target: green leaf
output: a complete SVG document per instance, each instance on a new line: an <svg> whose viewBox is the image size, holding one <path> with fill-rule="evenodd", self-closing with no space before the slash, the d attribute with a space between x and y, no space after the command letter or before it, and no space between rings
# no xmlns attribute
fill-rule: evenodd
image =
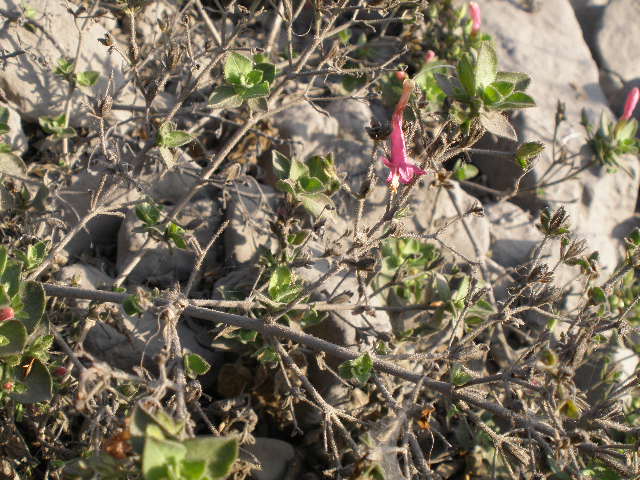
<svg viewBox="0 0 640 480"><path fill-rule="evenodd" d="M457 386L462 386L469 382L474 377L469 374L465 367L459 364L455 364L451 367L450 374L450 379L451 383Z"/></svg>
<svg viewBox="0 0 640 480"><path fill-rule="evenodd" d="M38 13L36 9L31 6L27 4L23 4L24 11L23 15L28 19L34 19Z"/></svg>
<svg viewBox="0 0 640 480"><path fill-rule="evenodd" d="M20 367L16 368L16 379L23 384L26 388L23 392L14 392L10 394L13 399L21 403L30 404L43 402L51 400L52 396L52 380L48 369L40 360L34 359L30 370L25 369Z"/></svg>
<svg viewBox="0 0 640 480"><path fill-rule="evenodd" d="M54 339L53 335L44 335L36 338L31 344L26 352L26 355L32 356L42 361L43 363L47 361L49 356L49 352L53 345Z"/></svg>
<svg viewBox="0 0 640 480"><path fill-rule="evenodd" d="M279 355L272 346L267 345L262 347L254 353L254 355L260 363L267 364L272 364L277 363L279 359Z"/></svg>
<svg viewBox="0 0 640 480"><path fill-rule="evenodd" d="M186 460L194 461L203 460L207 463L207 472L211 480L221 479L227 477L230 473L234 463L237 459L239 446L237 437L224 437L200 436L195 438L185 440L183 444L186 449Z"/></svg>
<svg viewBox="0 0 640 480"><path fill-rule="evenodd" d="M434 76L439 86L448 97L454 98L457 96L456 91L462 89L462 85L458 79L454 77L450 77L446 75L438 73L435 73Z"/></svg>
<svg viewBox="0 0 640 480"><path fill-rule="evenodd" d="M206 461L194 461L184 460L181 462L181 466L180 470L183 477L189 480L200 480L204 476L206 469Z"/></svg>
<svg viewBox="0 0 640 480"><path fill-rule="evenodd" d="M216 106L218 108L236 108L241 106L243 102L243 98L235 92L234 86L220 86L215 89L209 97L208 104Z"/></svg>
<svg viewBox="0 0 640 480"><path fill-rule="evenodd" d="M0 135L2 135L7 134L10 130L10 129L7 123L2 122L1 124L0 122Z"/></svg>
<svg viewBox="0 0 640 480"><path fill-rule="evenodd" d="M68 75L72 72L74 63L64 58L59 58L57 62L57 66L54 71L55 75L64 76Z"/></svg>
<svg viewBox="0 0 640 480"><path fill-rule="evenodd" d="M274 64L266 62L262 62L255 65L255 69L261 70L263 73L262 80L266 81L270 85L272 84L275 78L276 74L276 68Z"/></svg>
<svg viewBox="0 0 640 480"><path fill-rule="evenodd" d="M589 295L593 303L597 304L601 304L607 302L607 297L603 289L599 287L592 287L589 293Z"/></svg>
<svg viewBox="0 0 640 480"><path fill-rule="evenodd" d="M142 470L145 480L167 480L168 478L166 471L169 460L172 459L177 463L184 459L187 454L187 447L180 443L171 440L159 439L147 436L142 457Z"/></svg>
<svg viewBox="0 0 640 480"><path fill-rule="evenodd" d="M500 109L514 109L535 107L535 102L533 98L523 92L515 92L510 95L504 99L500 106Z"/></svg>
<svg viewBox="0 0 640 480"><path fill-rule="evenodd" d="M284 155L276 150L272 150L272 163L274 172L278 178L283 180L289 178L289 172L291 168L291 161Z"/></svg>
<svg viewBox="0 0 640 480"><path fill-rule="evenodd" d="M343 45L347 45L352 35L352 31L349 29L345 29L338 32L338 36L340 40Z"/></svg>
<svg viewBox="0 0 640 480"><path fill-rule="evenodd" d="M0 123L7 125L9 121L10 117L10 113L8 108L6 107L0 107Z"/></svg>
<svg viewBox="0 0 640 480"><path fill-rule="evenodd" d="M263 74L262 70L256 69L254 69L247 74L247 83L250 85L255 85L261 82L263 78Z"/></svg>
<svg viewBox="0 0 640 480"><path fill-rule="evenodd" d="M458 181L462 181L471 179L478 175L479 171L477 167L471 164L463 162L459 159L454 167L454 176Z"/></svg>
<svg viewBox="0 0 640 480"><path fill-rule="evenodd" d="M290 169L288 173L288 178L296 182L300 177L309 175L309 170L307 166L303 163L295 159L291 160Z"/></svg>
<svg viewBox="0 0 640 480"><path fill-rule="evenodd" d="M351 92L359 89L364 86L367 82L367 77L363 75L342 75L342 86L347 92Z"/></svg>
<svg viewBox="0 0 640 480"><path fill-rule="evenodd" d="M302 194L298 197L305 209L315 217L319 217L323 215L331 216L334 209L333 203L327 195L323 193L317 193L313 194Z"/></svg>
<svg viewBox="0 0 640 480"><path fill-rule="evenodd" d="M545 146L542 142L528 142L521 145L516 152L515 157L516 161L521 167L524 170L528 169L531 161L540 154L544 150Z"/></svg>
<svg viewBox="0 0 640 480"><path fill-rule="evenodd" d="M269 297L277 301L284 291L288 289L292 283L293 277L291 270L285 266L280 266L275 269L270 278L268 289Z"/></svg>
<svg viewBox="0 0 640 480"><path fill-rule="evenodd" d="M71 127L64 127L66 128L62 128L54 134L54 135L56 139L71 138L72 138L78 135L75 129Z"/></svg>
<svg viewBox="0 0 640 480"><path fill-rule="evenodd" d="M4 246L0 246L0 278L2 278L2 276L6 267L8 259L8 251L6 247Z"/></svg>
<svg viewBox="0 0 640 480"><path fill-rule="evenodd" d="M5 284L7 293L10 297L14 297L19 291L20 287L20 281L22 269L22 263L10 259L7 263L0 279L0 283Z"/></svg>
<svg viewBox="0 0 640 480"><path fill-rule="evenodd" d="M295 246L299 246L303 244L304 242L308 237L311 231L307 230L301 230L301 231L287 235L287 242L291 245Z"/></svg>
<svg viewBox="0 0 640 480"><path fill-rule="evenodd" d="M39 117L38 121L44 132L48 134L53 135L58 139L65 138L70 138L76 136L76 131L71 127L67 127L66 114L62 114L57 117Z"/></svg>
<svg viewBox="0 0 640 480"><path fill-rule="evenodd" d="M515 86L513 83L505 81L494 81L491 85L502 97L506 97L513 93Z"/></svg>
<svg viewBox="0 0 640 480"><path fill-rule="evenodd" d="M211 366L204 358L199 355L195 353L190 353L184 356L184 362L187 373L191 378L196 378L197 376L206 374L210 370Z"/></svg>
<svg viewBox="0 0 640 480"><path fill-rule="evenodd" d="M249 344L254 343L257 337L258 332L254 330L244 329L240 329L233 332L233 337L243 344Z"/></svg>
<svg viewBox="0 0 640 480"><path fill-rule="evenodd" d="M269 96L269 85L267 81L262 81L262 82L252 86L246 89L241 95L242 98L246 100L256 98Z"/></svg>
<svg viewBox="0 0 640 480"><path fill-rule="evenodd" d="M304 176L299 179L300 185L304 191L308 193L312 193L321 192L325 190L323 183L319 179L315 177Z"/></svg>
<svg viewBox="0 0 640 480"><path fill-rule="evenodd" d="M317 324L321 323L327 316L326 312L318 312L314 310L310 310L304 315L300 321L300 326L304 329Z"/></svg>
<svg viewBox="0 0 640 480"><path fill-rule="evenodd" d="M97 81L100 75L100 73L96 71L85 71L76 74L76 81L80 86L89 87L93 86Z"/></svg>
<svg viewBox="0 0 640 480"><path fill-rule="evenodd" d="M22 261L26 270L30 270L40 265L45 259L48 248L48 243L41 241L34 245L28 245L26 253L19 251L17 253L18 258Z"/></svg>
<svg viewBox="0 0 640 480"><path fill-rule="evenodd" d="M526 89L530 83L531 79L527 74L519 72L498 72L496 76L496 81L503 82L507 82L512 84L515 86L515 90L522 91Z"/></svg>
<svg viewBox="0 0 640 480"><path fill-rule="evenodd" d="M516 141L517 137L515 130L505 116L496 111L489 111L480 113L480 123L489 133Z"/></svg>
<svg viewBox="0 0 640 480"><path fill-rule="evenodd" d="M165 230L165 236L172 241L173 241L177 248L186 249L188 246L184 238L185 232L183 228L172 222L170 222L167 226Z"/></svg>
<svg viewBox="0 0 640 480"><path fill-rule="evenodd" d="M227 58L224 67L224 77L229 83L243 85L246 77L253 69L253 64L252 60L242 55L232 51Z"/></svg>
<svg viewBox="0 0 640 480"><path fill-rule="evenodd" d="M165 123L160 129L158 134L157 145L161 147L176 148L191 142L195 137L187 132L185 131L174 130L169 127L166 127L167 123Z"/></svg>
<svg viewBox="0 0 640 480"><path fill-rule="evenodd" d="M123 308L126 314L130 316L141 315L144 311L140 304L139 300L136 295L128 295L123 301Z"/></svg>
<svg viewBox="0 0 640 480"><path fill-rule="evenodd" d="M559 409L561 414L573 419L577 419L580 418L581 411L577 404L571 399L567 399L564 403Z"/></svg>
<svg viewBox="0 0 640 480"><path fill-rule="evenodd" d="M333 156L330 154L325 156L314 156L308 159L306 163L309 169L310 176L318 178L323 184L327 194L332 194L340 188L340 180L338 177L334 163Z"/></svg>
<svg viewBox="0 0 640 480"><path fill-rule="evenodd" d="M492 105L498 103L502 100L502 97L497 89L491 85L486 86L483 92L485 103L491 106Z"/></svg>
<svg viewBox="0 0 640 480"><path fill-rule="evenodd" d="M465 55L459 60L457 67L457 71L459 80L467 94L471 97L476 96L476 79L474 75L474 70L469 58ZM443 90L448 91L443 88Z"/></svg>
<svg viewBox="0 0 640 480"><path fill-rule="evenodd" d="M267 101L265 97L260 97L256 98L251 98L246 101L251 111L263 112L267 112L269 110Z"/></svg>
<svg viewBox="0 0 640 480"><path fill-rule="evenodd" d="M137 205L136 204L135 211L137 218L148 226L152 226L157 224L160 218L162 208L154 203L144 202Z"/></svg>
<svg viewBox="0 0 640 480"><path fill-rule="evenodd" d="M46 301L44 289L40 283L31 281L21 283L20 292L21 299L23 306L18 315L18 319L23 323L29 333L33 332L39 324L44 314Z"/></svg>
<svg viewBox="0 0 640 480"><path fill-rule="evenodd" d="M343 362L339 367L339 372L342 377L348 379L355 379L362 384L366 384L370 377L373 369L373 361L369 353L366 353L355 359Z"/></svg>
<svg viewBox="0 0 640 480"><path fill-rule="evenodd" d="M478 87L484 87L494 82L497 76L497 55L490 43L485 41L481 45L478 54L475 71L475 85Z"/></svg>
<svg viewBox="0 0 640 480"><path fill-rule="evenodd" d="M2 343L6 343L0 347L0 358L15 355L21 354L26 343L27 337L27 331L24 325L19 320L16 319L3 322L0 325L0 336L9 340Z"/></svg>
<svg viewBox="0 0 640 480"><path fill-rule="evenodd" d="M470 286L471 285L469 276L464 275L466 276L462 277L460 283L453 294L451 299L453 303L461 302L465 299L469 292Z"/></svg>
<svg viewBox="0 0 640 480"><path fill-rule="evenodd" d="M280 191L284 193L288 193L293 194L295 195L296 191L296 186L297 186L296 182L295 182L290 179L285 179L287 180L278 180L276 183L276 188Z"/></svg>

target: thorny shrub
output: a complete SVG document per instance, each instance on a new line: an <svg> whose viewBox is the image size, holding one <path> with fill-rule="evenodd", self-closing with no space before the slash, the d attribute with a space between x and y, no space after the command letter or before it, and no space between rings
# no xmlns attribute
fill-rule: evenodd
<svg viewBox="0 0 640 480"><path fill-rule="evenodd" d="M54 74L69 90L63 113L53 112L31 127L30 149L22 158L2 144L2 248L0 252L0 469L6 478L111 478L182 479L247 478L260 460L250 453L255 436L287 439L301 434L298 460L290 464L287 478L397 479L402 478L631 478L638 475L638 378L621 378L610 355L618 343L632 345L638 322L640 232L628 234L626 259L608 280L599 276L598 255L571 234L571 222L562 208L541 210L538 227L544 237L526 262L500 279L491 274L485 258L467 258L442 239L448 228L483 213L479 205L463 211L451 191L457 181L470 188L480 172L470 159L476 143L487 133L517 140L507 112L533 106L526 73L501 71L491 37L482 31L480 10L474 2L457 9L450 0L430 1L182 1L153 28L154 36L142 36L138 29L148 2L141 0L68 4L80 33L92 22L115 16L119 26L99 41L110 54L122 58L124 78L144 97L144 105L121 104L118 97L125 88L110 81L105 91L96 91L96 81L113 72L77 71L77 58L58 58ZM198 190L212 187L220 199L257 180L280 191L271 207L270 238L241 287L221 289L211 300L211 285L234 267L222 258L218 244L227 221L202 245L181 215ZM275 134L270 121L303 102L319 109L348 98L386 105L391 119L358 126L374 140L367 173L360 181L344 174L345 159L333 154L330 140L308 159L293 156L290 141ZM105 290L89 290L56 281L67 245L98 216L121 216L131 207L144 242ZM83 344L90 323L114 325L149 314L156 318L163 347L156 356L126 370L95 357ZM594 163L624 167L622 154L637 152L636 125L628 112L616 123L603 122L596 131L584 120L593 159L558 177L561 154L533 189L573 178ZM148 248L158 244L194 254L190 278L168 289L126 281ZM403 222L411 214L411 197L428 187L456 205L447 222L428 231L409 231ZM74 174L89 169L99 172L100 182L91 194L89 212L74 224L61 224L62 192ZM178 325L188 321L209 325L209 344L227 346L218 366L183 348ZM491 194L502 202L521 196L520 182L531 170L544 146L534 141L500 153L523 169L511 190ZM179 170L196 179L198 185L175 203L163 204L149 187L168 171ZM362 317L352 344L338 345L319 336L324 322L344 322L344 311ZM351 397L365 400L338 404L314 383L313 369L324 371ZM577 304L564 308L566 289L553 278L561 265L580 275ZM11 27L40 31L39 12L25 3ZM355 279L357 292L340 290L340 283L324 298L317 294L337 276ZM111 203L112 193L121 188L139 191L141 200L126 206ZM376 191L385 191L385 206L374 220L362 214ZM357 207L331 241L327 235L347 201ZM394 329L381 332L368 325L377 311L389 314ZM311 280L299 273L320 259L328 265ZM83 256L113 263L113 250L94 250ZM206 255L217 256L219 271L202 271ZM548 245L558 254L555 263L547 264L542 252ZM71 98L83 86L84 105L72 108ZM200 383L212 366L219 382ZM2 111L0 129L8 134L7 111ZM559 103L555 129L566 119ZM597 381L579 382L586 368ZM174 100L166 107L159 100L164 93ZM113 111L129 115L114 121Z"/></svg>

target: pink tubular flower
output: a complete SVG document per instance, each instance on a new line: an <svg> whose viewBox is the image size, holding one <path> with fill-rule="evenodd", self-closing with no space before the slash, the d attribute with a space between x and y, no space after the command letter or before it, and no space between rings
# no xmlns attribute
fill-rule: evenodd
<svg viewBox="0 0 640 480"><path fill-rule="evenodd" d="M428 63L434 59L436 55L434 51L432 50L428 50L425 55L424 58L424 62L427 63Z"/></svg>
<svg viewBox="0 0 640 480"><path fill-rule="evenodd" d="M625 121L630 119L640 99L640 90L638 87L634 87L629 93L626 100L624 108L624 112L620 120L625 120Z"/></svg>
<svg viewBox="0 0 640 480"><path fill-rule="evenodd" d="M471 35L474 36L479 32L481 25L481 11L479 6L476 1L469 2L469 7L472 24Z"/></svg>
<svg viewBox="0 0 640 480"><path fill-rule="evenodd" d="M6 306L4 307L0 307L0 322L11 320L15 317L15 315L14 310L10 307Z"/></svg>
<svg viewBox="0 0 640 480"><path fill-rule="evenodd" d="M391 169L387 181L391 189L395 192L400 182L404 184L409 184L415 175L422 175L427 173L414 164L407 156L405 138L402 128L403 114L414 86L412 80L406 79L403 84L403 92L392 116L391 151L391 159L384 157L382 159L385 165Z"/></svg>
<svg viewBox="0 0 640 480"><path fill-rule="evenodd" d="M405 80L407 77L407 73L403 71L396 71L395 74L396 78L401 81Z"/></svg>

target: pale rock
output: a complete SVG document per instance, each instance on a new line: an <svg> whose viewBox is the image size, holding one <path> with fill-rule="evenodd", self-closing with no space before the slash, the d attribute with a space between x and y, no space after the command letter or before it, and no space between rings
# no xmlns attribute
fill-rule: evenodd
<svg viewBox="0 0 640 480"><path fill-rule="evenodd" d="M139 366L144 366L150 369L157 368L157 362L153 359L165 348L165 342L162 336L161 323L155 314L148 311L138 317L129 317L123 313L120 319L115 326L90 320L94 324L90 327L84 342L84 347L97 358L115 367L128 371ZM201 344L201 340L207 337L206 330L194 331L193 326L187 325L184 320L178 322L177 331L183 349L201 356L211 364L216 363L220 358L219 352L214 352Z"/></svg>
<svg viewBox="0 0 640 480"><path fill-rule="evenodd" d="M137 189L123 183L110 172L101 168L94 170L89 168L70 176L69 185L60 189L59 196L61 200L57 205L62 211L62 218L69 230L90 212L90 198L98 189L104 177L106 177L105 187L99 201L101 206L124 210L125 206L130 205L142 198L141 194ZM73 255L78 255L95 246L107 246L115 244L122 217L111 215L99 215L90 220L86 226L76 234L66 248ZM113 180L119 182L111 189Z"/></svg>
<svg viewBox="0 0 640 480"><path fill-rule="evenodd" d="M464 214L473 206L480 206L480 202L474 197L464 191L457 182L452 182L452 188L439 190L424 184L430 180L430 176L424 176L422 181L411 192L410 215L401 220L407 232L414 232L420 234L433 234L441 227L450 222L458 216L456 205L460 208L460 212ZM453 222L439 234L438 238L457 253L443 247L432 239L428 241L435 243L445 257L457 261L464 261L458 254L473 261L477 260L486 256L489 250L490 242L490 226L488 220L483 216L472 215ZM389 188L378 184L367 198L362 225L372 227L384 214ZM469 230L465 229L465 223Z"/></svg>
<svg viewBox="0 0 640 480"><path fill-rule="evenodd" d="M606 100L598 82L598 70L584 41L574 13L568 0L560 0L542 3L536 13L528 13L513 4L495 0L480 0L484 20L483 30L492 35L495 41L501 70L532 73L532 82L527 92L537 101L537 107L518 112L513 119L521 141L543 141L547 146L532 172L523 181L522 188L532 187L550 165L556 105L558 100L565 102L567 119L558 131L558 139L570 153L578 154L578 164L582 165L592 158L590 152L586 147L583 128L579 125L581 108L585 108L589 117L595 120L603 110L607 112ZM577 181L566 181L546 187L542 196L537 191L517 197L512 201L523 207L535 210L547 204L555 208L564 206L572 219L573 232L577 237L586 238L591 249L600 250L604 275L611 272L621 258L622 250L618 239L625 234L619 227L635 210L638 188L638 161L634 158L627 158L624 166L635 174L628 176L622 172L611 174L601 167L595 167L581 173ZM522 171L515 164L488 156L473 158L487 176L489 185L500 190L510 188ZM563 167L545 181L557 180L567 175L568 171Z"/></svg>
<svg viewBox="0 0 640 480"><path fill-rule="evenodd" d="M70 176L68 185L59 189L60 202L58 206L62 211L62 219L70 229L89 212L91 196L98 188L104 176L106 183L98 203L99 206L114 208L122 216L102 215L93 218L72 240L67 248L71 254L77 255L95 246L108 246L115 245L124 214L131 207L145 196L149 196L159 203L175 204L196 186L198 180L199 167L191 161L182 162L178 168L161 174L155 171L146 171L141 174L136 185L130 184L107 167L103 159L99 159L83 170ZM198 199L208 191L204 189L194 198ZM204 212L218 214L217 210Z"/></svg>
<svg viewBox="0 0 640 480"><path fill-rule="evenodd" d="M507 202L484 205L485 214L491 225L491 255L494 260L503 267L515 267L527 261L532 251L544 236L534 225L534 220L530 214L514 204Z"/></svg>
<svg viewBox="0 0 640 480"><path fill-rule="evenodd" d="M282 153L292 156L302 161L312 154L323 155L331 151L331 145L338 131L338 123L335 119L306 102L291 107L276 115L273 120L273 125L279 132L280 136L292 140L291 149L285 147Z"/></svg>
<svg viewBox="0 0 640 480"><path fill-rule="evenodd" d="M155 0L145 5L142 11L136 15L135 20L137 37L142 41L146 43L153 43L161 36L161 32L158 21L171 21L176 12L176 8L168 2L161 0ZM128 15L123 15L123 30L128 36L130 32L130 20Z"/></svg>
<svg viewBox="0 0 640 480"><path fill-rule="evenodd" d="M224 243L227 258L236 264L246 265L255 263L258 259L260 254L258 250L260 246L270 249L276 245L276 240L269 227L269 221L275 219L274 209L281 195L276 193L272 188L253 182L243 185L239 184L234 188L230 189L226 216L230 223L224 233Z"/></svg>
<svg viewBox="0 0 640 480"><path fill-rule="evenodd" d="M118 368L129 371L140 365L144 365L148 368L154 368L155 363L153 359L164 346L159 319L149 310L139 317L129 317L122 310L119 319L114 325L87 319L92 324L88 328L83 343L84 348L96 358ZM93 290L112 285L114 280L102 271L89 265L75 264L61 269L58 275L59 280L67 284ZM179 323L177 328L182 347L187 350L200 355L212 364L219 360L219 353L206 348L199 340L208 338L206 332L195 325L189 325L184 317ZM90 301L76 301L76 306L82 310L82 317L87 317L84 311L88 308Z"/></svg>
<svg viewBox="0 0 640 480"><path fill-rule="evenodd" d="M351 310L329 312L322 322L306 328L305 332L338 345L358 349L363 344L371 346L378 340L387 338L392 330L391 322L388 312L381 310L373 310L371 316L367 313L357 313ZM352 406L360 401L357 397L353 397L350 389L346 387L329 372L318 367L315 361L309 364L309 378L322 396L331 405L344 407L348 404ZM344 295L350 303L358 301L358 282L353 272L343 270L326 278L311 296L315 301L326 301ZM298 268L295 273L308 285L315 283L332 268L330 262L322 256L326 249L317 241L311 241L310 246L313 262L310 268ZM321 422L321 415L313 408L303 415L303 424L313 425ZM371 306L382 306L387 303L381 295L371 297L371 287L367 286L366 290ZM346 223L336 218L332 235L345 231ZM335 370L342 361L327 356L326 363ZM325 240L324 244L335 246L335 242Z"/></svg>
<svg viewBox="0 0 640 480"><path fill-rule="evenodd" d="M584 38L593 52L595 49L595 35L605 8L609 2L609 0L570 0L573 9L582 29Z"/></svg>
<svg viewBox="0 0 640 480"><path fill-rule="evenodd" d="M258 460L261 466L261 470L252 470L251 477L255 480L280 480L284 479L288 472L291 464L293 463L296 455L294 447L290 444L281 440L261 437L255 437L255 444L247 444L242 447L251 454L246 457L248 461L254 460L253 457Z"/></svg>
<svg viewBox="0 0 640 480"><path fill-rule="evenodd" d="M64 283L86 289L109 287L113 282L113 279L108 275L97 268L90 265L86 265L79 263L66 266L61 269L59 273L59 279Z"/></svg>
<svg viewBox="0 0 640 480"><path fill-rule="evenodd" d="M640 86L640 67L637 61L637 53L640 49L640 32L634 27L640 23L640 3L634 0L611 0L602 13L598 29L595 38L599 61L602 68L602 75L601 82L614 111L618 114L622 113L627 92L634 86ZM636 118L640 118L637 111Z"/></svg>
<svg viewBox="0 0 640 480"><path fill-rule="evenodd" d="M626 81L640 78L640 65L638 65L636 52L640 50L640 33L633 27L640 22L640 3L634 0L611 0L604 10L597 35L597 42L600 59L604 68L612 71L619 75Z"/></svg>
<svg viewBox="0 0 640 480"><path fill-rule="evenodd" d="M67 285L73 286L86 289L105 288L110 288L114 280L104 272L93 266L77 263L75 264L66 266L62 268L58 274L59 280ZM88 308L90 302L87 300L82 300L76 299L75 303L77 307L84 309Z"/></svg>
<svg viewBox="0 0 640 480"><path fill-rule="evenodd" d="M23 131L20 116L17 111L12 108L8 105L0 102L0 108L6 108L8 117L6 123L9 127L9 131L1 141L11 146L14 154L19 155L23 154L26 150L28 145L28 141L26 136Z"/></svg>
<svg viewBox="0 0 640 480"><path fill-rule="evenodd" d="M348 99L350 100L342 100L329 103L325 109L338 123L339 128L338 133L338 138L354 140L366 146L372 146L373 142L367 133L366 129L374 115L371 108L368 103L360 100Z"/></svg>
<svg viewBox="0 0 640 480"><path fill-rule="evenodd" d="M38 26L32 29L26 29L23 16L22 2L15 0L0 0L0 11L7 17L17 19L6 23L0 34L0 42L8 53L22 52L5 60L0 73L0 87L6 100L25 120L34 121L43 116L57 116L63 112L68 90L68 82L54 74L59 58L75 59L79 36L72 14L67 11L67 2L60 0L30 0L29 5L37 14L30 20ZM92 87L77 87L72 97L71 115L69 121L72 126L84 125L92 122L81 103L104 93L109 76L113 73L115 92L126 83L124 60L117 54L109 54L108 48L99 43L98 39L103 38L109 29L89 18L78 59L77 73L92 70L101 73L98 82ZM132 86L126 86L113 102L134 104L142 98L137 98ZM115 118L129 113L113 111ZM79 19L80 25L86 20Z"/></svg>
<svg viewBox="0 0 640 480"><path fill-rule="evenodd" d="M128 277L129 282L135 284L143 284L150 281L155 284L169 286L176 281L183 281L188 279L194 267L196 256L192 249L179 249L174 245L170 248L163 242L151 240L145 248L145 252L142 258ZM187 234L195 236L201 247L205 247L217 230L220 224L219 208L214 200L206 198L200 198L186 205L177 219L177 223L187 230ZM118 271L122 272L132 258L140 252L147 238L147 234L138 230L143 224L137 217L134 209L130 209L121 225L118 236L117 267ZM205 259L203 269L212 266L213 256L211 250Z"/></svg>
<svg viewBox="0 0 640 480"><path fill-rule="evenodd" d="M639 360L637 353L619 343L617 338L610 338L607 344L597 351L590 354L586 363L581 366L577 371L575 376L575 380L578 387L583 390L589 390L595 385L601 384L591 391L588 397L589 402L593 404L604 396L606 392L612 388L612 385L605 383L600 383L605 368L607 372L614 372L618 374L618 378L614 379L614 387L621 385L636 377ZM625 394L621 396L620 400L626 404L632 399L632 393L628 389Z"/></svg>

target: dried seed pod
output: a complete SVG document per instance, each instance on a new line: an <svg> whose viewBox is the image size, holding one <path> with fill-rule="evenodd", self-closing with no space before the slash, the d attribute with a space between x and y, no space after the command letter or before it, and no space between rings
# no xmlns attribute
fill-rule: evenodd
<svg viewBox="0 0 640 480"><path fill-rule="evenodd" d="M114 46L114 40L112 35L108 32L106 32L104 38L101 38L97 40L103 45L107 47L110 47Z"/></svg>
<svg viewBox="0 0 640 480"><path fill-rule="evenodd" d="M366 132L373 140L378 141L382 141L386 139L390 136L391 132L391 125L388 123L382 124L376 120L372 119L369 127L365 127Z"/></svg>
<svg viewBox="0 0 640 480"><path fill-rule="evenodd" d="M100 99L97 103L96 108L96 112L98 116L103 118L111 112L113 103L113 99L110 95L106 95Z"/></svg>

